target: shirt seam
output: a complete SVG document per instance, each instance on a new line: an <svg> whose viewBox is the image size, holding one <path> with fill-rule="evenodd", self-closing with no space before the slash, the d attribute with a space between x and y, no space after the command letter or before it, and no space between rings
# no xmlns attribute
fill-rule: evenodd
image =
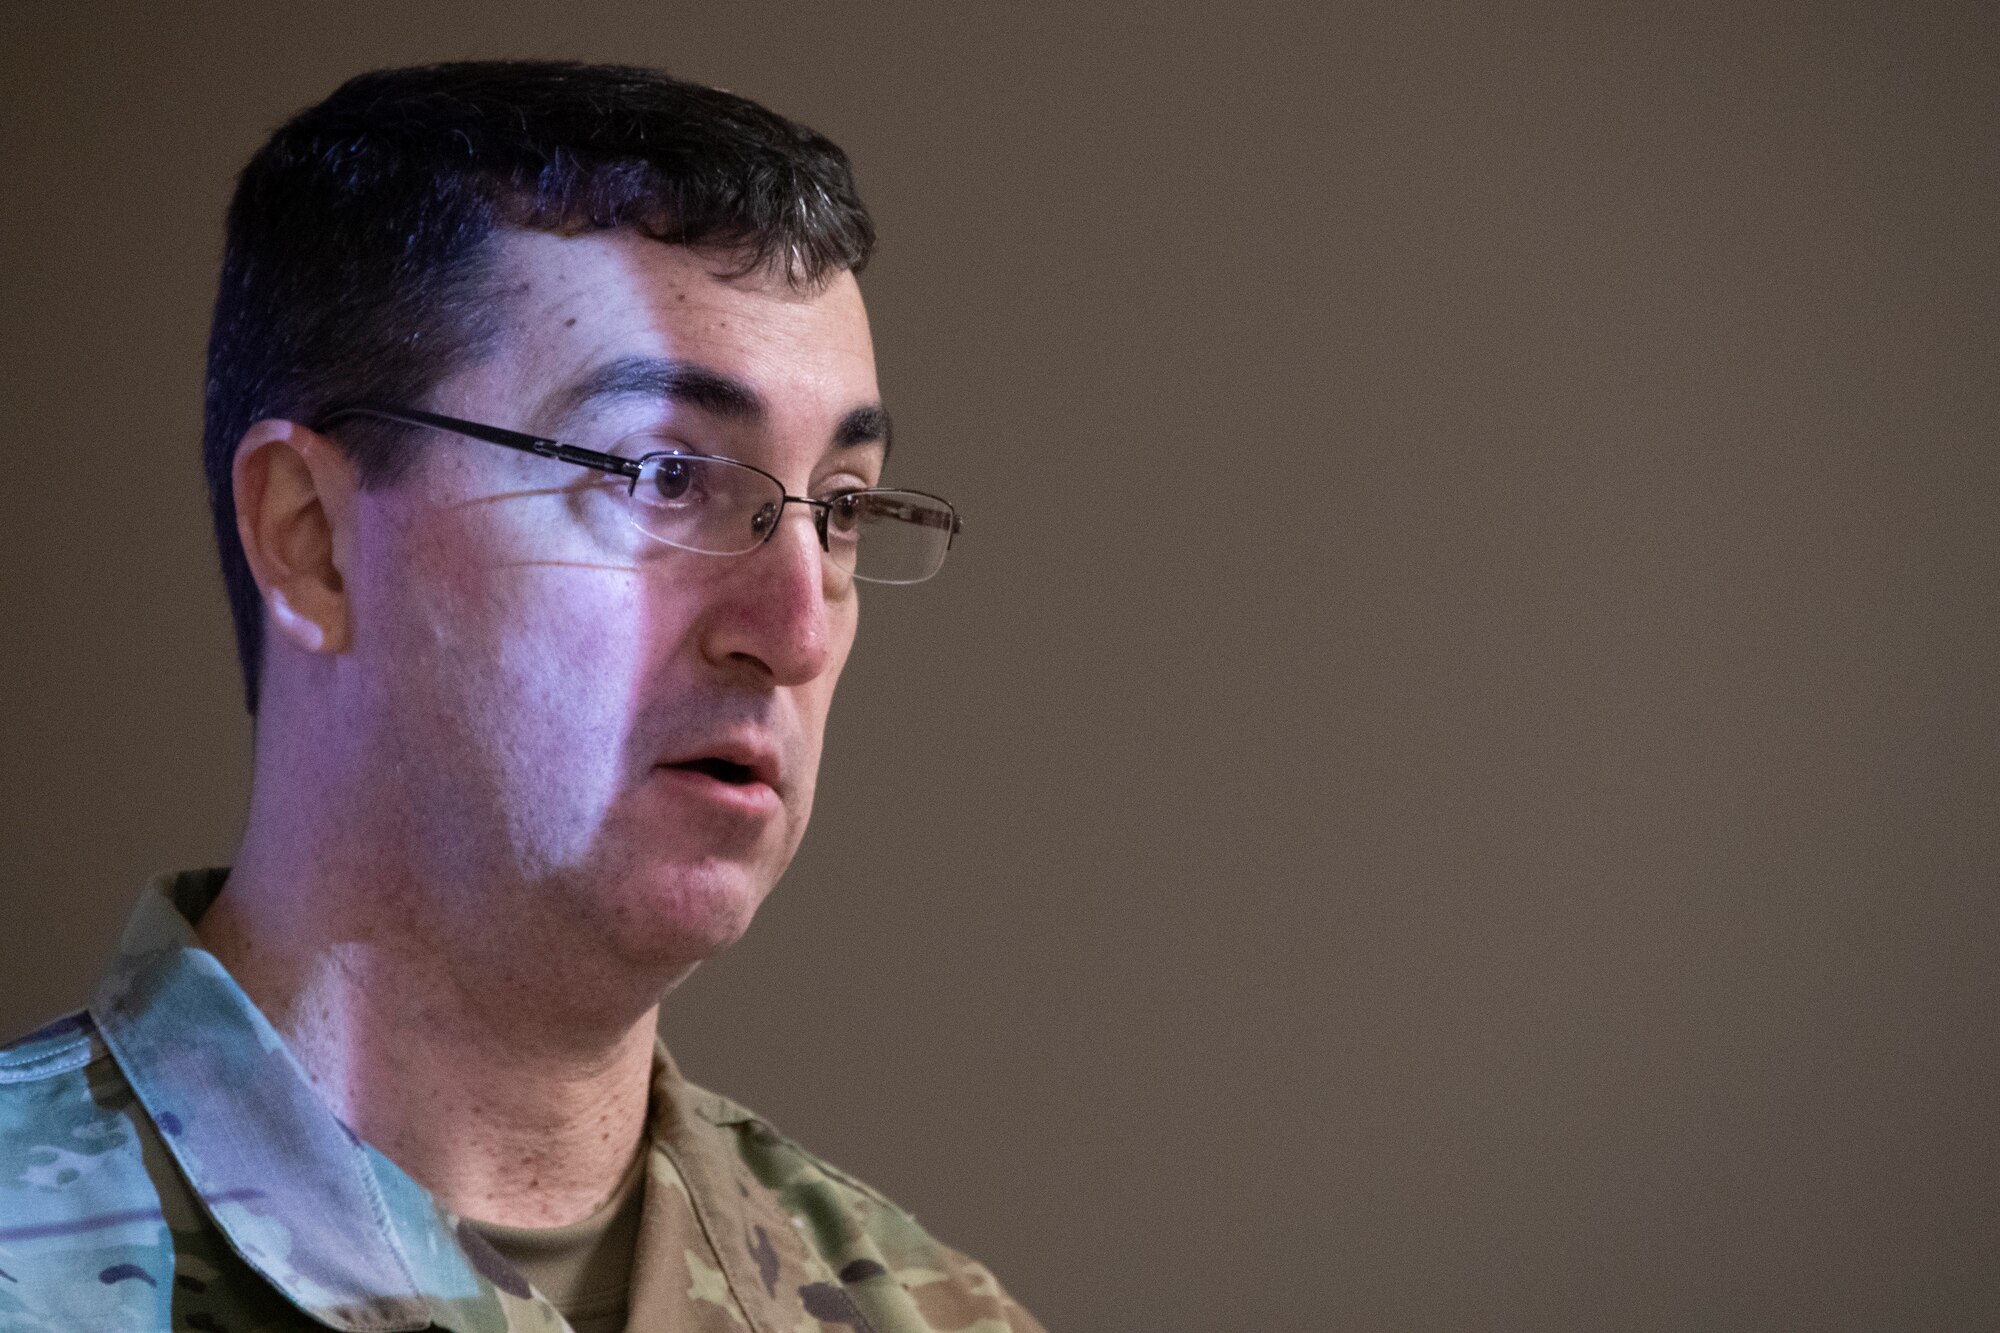
<svg viewBox="0 0 2000 1333"><path fill-rule="evenodd" d="M92 1037L86 1035L54 1049L21 1056L0 1056L0 1084L28 1083L85 1068L99 1059L109 1059L108 1050L100 1054L92 1052Z"/></svg>

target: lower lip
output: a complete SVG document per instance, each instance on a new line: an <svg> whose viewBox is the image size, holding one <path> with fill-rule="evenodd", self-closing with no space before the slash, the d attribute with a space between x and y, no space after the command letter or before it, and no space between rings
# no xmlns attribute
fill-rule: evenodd
<svg viewBox="0 0 2000 1333"><path fill-rule="evenodd" d="M727 782L698 770L661 767L654 771L668 780L678 792L719 808L739 812L748 816L771 816L781 811L782 803L776 791L766 783L755 781L739 784Z"/></svg>

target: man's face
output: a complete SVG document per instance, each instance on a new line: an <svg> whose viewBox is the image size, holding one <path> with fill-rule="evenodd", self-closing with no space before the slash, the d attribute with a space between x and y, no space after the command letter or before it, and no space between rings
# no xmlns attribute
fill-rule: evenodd
<svg viewBox="0 0 2000 1333"><path fill-rule="evenodd" d="M681 552L634 529L623 480L444 433L426 432L421 463L403 481L358 495L347 563L354 642L341 667L365 769L383 775L372 817L395 828L416 919L573 962L577 954L646 970L688 966L736 939L797 848L809 816L827 709L857 626L853 582L823 562L808 510L792 505L771 541L744 556ZM666 447L727 456L772 472L791 494L815 496L879 481L886 447L868 324L855 280L844 272L823 291L802 293L771 277L719 278L729 259L614 231L570 237L508 232L498 244L505 333L490 358L442 383L422 407L625 455Z"/></svg>

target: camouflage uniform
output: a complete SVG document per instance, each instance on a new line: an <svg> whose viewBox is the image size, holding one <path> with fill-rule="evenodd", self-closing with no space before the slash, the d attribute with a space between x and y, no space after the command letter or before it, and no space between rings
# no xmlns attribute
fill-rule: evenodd
<svg viewBox="0 0 2000 1333"><path fill-rule="evenodd" d="M568 1326L483 1240L385 1157L352 1134L318 1098L276 1032L195 937L192 924L222 888L221 870L157 879L143 897L111 969L89 1008L0 1050L0 1333L171 1330L454 1330L458 1333L540 1333ZM898 1207L803 1150L743 1108L682 1081L662 1047L655 1066L646 1195L630 1296L630 1329L707 1333L1038 1333L1039 1327L980 1266L931 1239Z"/></svg>

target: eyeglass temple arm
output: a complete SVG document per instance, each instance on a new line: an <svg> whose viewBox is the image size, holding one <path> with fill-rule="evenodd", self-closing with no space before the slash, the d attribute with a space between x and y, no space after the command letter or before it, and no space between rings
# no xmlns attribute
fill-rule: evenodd
<svg viewBox="0 0 2000 1333"><path fill-rule="evenodd" d="M346 417L364 416L449 432L539 456L552 458L616 475L636 477L640 474L637 461L529 434L411 409L395 409L364 404L341 408L322 418L319 428L323 429Z"/></svg>
<svg viewBox="0 0 2000 1333"><path fill-rule="evenodd" d="M955 509L947 504L941 509L891 500L878 492L875 497L875 504L893 517L916 525L947 529L952 537L962 530L962 522Z"/></svg>
<svg viewBox="0 0 2000 1333"><path fill-rule="evenodd" d="M320 420L321 430L348 416L366 416L421 427L442 430L539 456L552 458L616 475L637 478L641 470L637 461L523 433L412 409L387 408L370 404L358 404L337 409ZM964 528L963 518L946 502L942 510L905 503L892 503L894 516L915 525L948 529L947 546ZM817 519L824 545L825 502L790 495L820 510Z"/></svg>

